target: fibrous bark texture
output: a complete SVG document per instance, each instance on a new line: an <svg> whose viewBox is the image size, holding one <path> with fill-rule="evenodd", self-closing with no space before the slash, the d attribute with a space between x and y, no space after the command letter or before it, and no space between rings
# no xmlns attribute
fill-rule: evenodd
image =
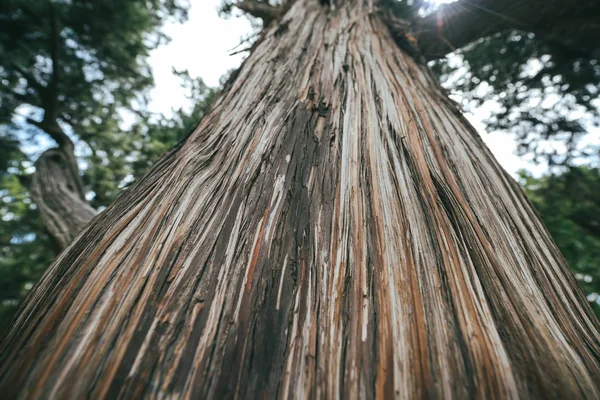
<svg viewBox="0 0 600 400"><path fill-rule="evenodd" d="M86 200L84 196L75 158L69 151L57 147L44 152L36 163L36 170L32 176L31 193L33 199L39 210L42 221L49 233L61 249L66 248L81 230L89 223L96 213Z"/></svg>
<svg viewBox="0 0 600 400"><path fill-rule="evenodd" d="M359 2L324 8L317 0L298 0L278 24L265 33L229 88L186 142L164 157L144 178L93 221L52 266L25 303L0 354L1 393L23 397L171 398L596 398L600 395L599 326L577 284L534 210L513 180L503 171L473 129L444 96L427 70L397 48L383 23Z"/></svg>

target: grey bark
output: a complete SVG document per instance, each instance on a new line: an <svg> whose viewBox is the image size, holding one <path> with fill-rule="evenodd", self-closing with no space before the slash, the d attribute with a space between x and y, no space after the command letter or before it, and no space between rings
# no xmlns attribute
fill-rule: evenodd
<svg viewBox="0 0 600 400"><path fill-rule="evenodd" d="M42 221L48 232L61 249L64 249L96 214L95 210L91 207L85 198L74 154L67 148L54 148L46 151L40 156L35 165L36 170L33 174L30 188L32 198L39 210Z"/></svg>

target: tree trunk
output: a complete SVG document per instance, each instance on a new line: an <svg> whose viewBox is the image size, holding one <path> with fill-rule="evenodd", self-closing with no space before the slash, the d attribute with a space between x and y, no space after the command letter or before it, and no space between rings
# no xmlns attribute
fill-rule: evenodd
<svg viewBox="0 0 600 400"><path fill-rule="evenodd" d="M232 83L192 135L98 217L55 262L26 301L3 346L0 357L1 390L8 397L175 398L586 398L600 397L600 328L567 265L519 187L496 162L477 134L446 97L428 71L396 47L383 23L357 1L324 8L317 0L299 0L262 37Z"/></svg>
<svg viewBox="0 0 600 400"><path fill-rule="evenodd" d="M36 170L32 176L31 193L33 199L39 210L43 224L60 249L66 248L76 236L95 215L95 211L85 199L74 155L69 149L53 148L43 153L36 163Z"/></svg>

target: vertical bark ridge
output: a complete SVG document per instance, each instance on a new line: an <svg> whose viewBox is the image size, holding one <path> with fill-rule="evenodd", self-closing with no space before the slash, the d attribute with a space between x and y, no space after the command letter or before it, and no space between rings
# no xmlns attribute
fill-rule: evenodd
<svg viewBox="0 0 600 400"><path fill-rule="evenodd" d="M473 129L442 94L427 71L396 47L380 19L350 2L329 12L316 1L298 0L283 17L288 31L269 30L241 68L239 75L184 144L164 157L145 177L94 220L50 268L24 306L0 352L0 385L5 394L19 397L178 398L300 397L305 398L519 398L594 398L600 395L599 327L562 258L524 194L503 171Z"/></svg>

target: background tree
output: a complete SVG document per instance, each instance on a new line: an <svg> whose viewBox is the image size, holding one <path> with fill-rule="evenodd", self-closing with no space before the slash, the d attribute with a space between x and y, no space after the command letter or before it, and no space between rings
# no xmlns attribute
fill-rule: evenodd
<svg viewBox="0 0 600 400"><path fill-rule="evenodd" d="M118 111L124 109L144 111L147 91L152 85L151 72L146 60L150 50L169 39L158 30L166 19L184 21L188 5L177 1L88 1L66 2L46 0L8 0L0 4L0 203L0 237L2 284L0 299L0 333L5 326L20 300L58 253L95 213L95 209L108 205L131 173L127 160L141 159L133 143L142 139L140 135L130 135L122 131ZM39 158L37 171L33 166L40 149L52 147ZM81 166L87 174L81 178Z"/></svg>
<svg viewBox="0 0 600 400"><path fill-rule="evenodd" d="M95 148L116 128L118 120L116 113L120 108L134 109L144 104L146 91L152 84L151 72L146 60L149 50L168 39L158 29L167 18L182 20L187 16L186 5L176 0L124 1L111 0L66 2L49 0L7 0L0 5L0 91L2 95L0 121L3 125L4 141L25 141L21 125L16 132L11 125L15 113L23 116L19 124L31 124L30 134L45 143L52 141L57 146L42 154L37 162L37 166L27 183L47 232L59 248L64 248L95 213L86 198L86 190L81 179L75 145L97 154L108 149Z"/></svg>
<svg viewBox="0 0 600 400"><path fill-rule="evenodd" d="M4 141L0 146L0 159L5 163L0 171L0 325L0 337L4 337L4 331L22 299L29 290L53 260L55 256L51 239L46 233L28 192L17 178L27 172L20 170L27 162L27 157L19 151L18 143Z"/></svg>

